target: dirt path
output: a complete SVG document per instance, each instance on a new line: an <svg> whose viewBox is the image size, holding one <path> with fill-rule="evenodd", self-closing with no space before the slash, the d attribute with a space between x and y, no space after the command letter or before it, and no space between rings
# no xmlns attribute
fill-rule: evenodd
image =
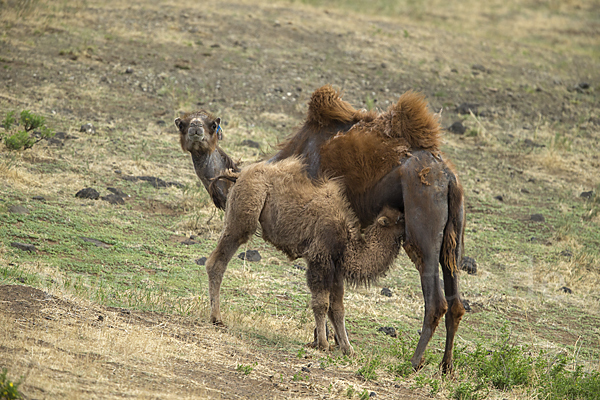
<svg viewBox="0 0 600 400"><path fill-rule="evenodd" d="M194 399L198 398L229 399L345 398L350 385L359 393L365 389L383 399L416 399L425 397L401 384L383 380L376 382L364 382L354 372L341 367L332 366L321 369L312 355L301 359L285 353L257 348L253 343L203 323L197 323L171 316L110 308L64 300L27 286L0 286L0 324L2 332L0 340L0 365L10 366L12 370L26 371L22 391L26 399L57 398L161 398ZM239 365L253 368L249 374L237 369ZM299 379L300 376L310 376L310 380Z"/></svg>

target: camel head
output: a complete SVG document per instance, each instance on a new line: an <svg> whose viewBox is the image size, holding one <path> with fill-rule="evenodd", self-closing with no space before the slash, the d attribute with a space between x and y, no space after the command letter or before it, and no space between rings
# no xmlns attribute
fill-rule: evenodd
<svg viewBox="0 0 600 400"><path fill-rule="evenodd" d="M179 131L180 137L180 141L182 149L189 152L196 151L208 153L212 152L216 149L218 141L222 139L222 128L220 127L221 119L214 117L209 111L201 110L196 112L186 114L180 118L176 118L174 122Z"/></svg>
<svg viewBox="0 0 600 400"><path fill-rule="evenodd" d="M390 234L394 235L399 242L403 241L405 236L405 225L404 214L398 210L390 207L386 205L378 215L376 219L377 224L380 228Z"/></svg>

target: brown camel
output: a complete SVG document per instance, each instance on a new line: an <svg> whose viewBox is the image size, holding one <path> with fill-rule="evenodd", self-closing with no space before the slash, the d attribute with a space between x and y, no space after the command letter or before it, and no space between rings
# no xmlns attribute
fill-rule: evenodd
<svg viewBox="0 0 600 400"><path fill-rule="evenodd" d="M239 173L229 174L233 180L238 179L229 192L223 231L216 248L205 263L209 279L209 292L211 308L211 322L222 326L220 307L220 286L228 263L240 245L248 241L260 225L263 239L271 243L293 260L302 257L307 261L307 283L312 295L311 303L316 323L316 338L312 346L329 350L326 333L326 313L332 323L340 349L346 354L353 354L354 350L349 343L345 327L343 298L344 292L344 280L352 284L369 283L387 271L399 252L404 235L404 219L400 212L389 207L383 207L373 223L361 234L359 222L345 197L343 186L337 181L324 178L312 181L304 171L304 166L295 156L277 163L259 163L248 166Z"/></svg>
<svg viewBox="0 0 600 400"><path fill-rule="evenodd" d="M418 370L422 366L424 352L442 316L446 315L446 346L441 366L444 373L452 371L454 338L460 321L465 311L460 297L458 283L458 270L462 257L465 219L463 191L453 167L440 151L441 129L438 119L429 111L423 95L408 91L385 112L380 114L355 110L350 104L340 98L340 93L329 86L324 86L313 93L305 123L281 147L280 151L271 159L271 163L295 156L303 157L309 174L314 180L324 175L342 178L346 195L362 226L370 225L383 207L388 206L401 210L405 215L406 240L403 247L420 272L425 308L424 319L420 339L411 361L414 368ZM442 291L439 278L439 263L442 267L445 296Z"/></svg>
<svg viewBox="0 0 600 400"><path fill-rule="evenodd" d="M218 141L222 139L222 129L220 125L221 120L205 110L200 110L193 113L189 113L180 118L176 118L174 122L179 131L182 150L190 152L196 173L199 178L209 193L216 207L224 209L226 204L227 194L232 184L230 181L222 180L216 182L209 191L211 180L229 170L240 171L236 164L218 145Z"/></svg>

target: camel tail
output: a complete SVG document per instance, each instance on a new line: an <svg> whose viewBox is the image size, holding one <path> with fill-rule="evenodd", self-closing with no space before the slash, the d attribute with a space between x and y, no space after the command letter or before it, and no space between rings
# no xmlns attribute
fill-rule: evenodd
<svg viewBox="0 0 600 400"><path fill-rule="evenodd" d="M445 227L440 261L443 267L448 268L453 275L459 269L464 248L464 240L465 218L463 189L456 177L453 173L450 180L448 195L448 220Z"/></svg>
<svg viewBox="0 0 600 400"><path fill-rule="evenodd" d="M226 180L234 184L237 180L239 176L239 171L229 170L223 174L216 177L212 179L210 184L208 188L208 192L212 200L216 207L222 210L225 210L226 204L227 194L229 187L226 186L225 192L223 186L218 184L222 180Z"/></svg>

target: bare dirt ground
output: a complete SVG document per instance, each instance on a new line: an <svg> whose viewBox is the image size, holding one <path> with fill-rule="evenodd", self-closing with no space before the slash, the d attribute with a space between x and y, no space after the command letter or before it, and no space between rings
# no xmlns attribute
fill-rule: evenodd
<svg viewBox="0 0 600 400"><path fill-rule="evenodd" d="M195 183L191 162L179 152L173 120L180 112L205 108L223 117L226 135L222 147L247 162L263 158L302 121L311 91L327 83L344 90L344 98L356 107L385 108L409 88L425 93L433 110L441 113L445 128L459 120L467 130L462 134L447 133L445 152L456 165L467 193L467 255L475 256L483 267L478 278L465 275L463 289L477 311L486 308L519 320L506 296L524 310L522 320L531 320L528 303L540 308L538 322L543 326L554 306L545 305L538 290L557 298L557 288L567 284L576 291L568 305L577 308L576 319L591 330L585 321L598 319L598 258L593 255L577 256L578 249L586 248L565 231L558 233L550 223L541 228L529 221L530 215L549 203L557 215L568 211L583 191L598 190L600 131L599 94L600 81L598 1L515 2L437 2L387 16L369 15L337 7L315 8L296 2L237 1L136 2L100 1L28 2L0 1L0 112L27 108L44 115L61 137L17 155L1 153L0 176L11 201L22 201L40 193L54 203L85 185L113 183L116 170L131 175L151 174L167 179ZM348 398L348 388L376 393L376 399L415 399L427 397L428 392L387 375L367 383L356 374L356 366L321 367L310 351L304 359L261 345L242 334L216 329L202 319L106 307L78 297L56 284L50 294L26 285L0 285L0 367L7 366L14 379L24 375L24 399L78 398ZM531 245L546 246L532 257L500 248L498 236L483 236L504 229L494 218L509 212L531 232ZM188 206L156 200L133 208L151 217L186 213ZM574 252L573 261L529 263L525 272L518 268L553 247ZM578 341L578 331L561 339L551 329L540 335L565 344ZM0 262L13 266L7 241L0 249ZM600 225L592 209L584 224L571 229ZM96 134L79 132L83 123L93 123ZM35 260L27 268L53 269ZM203 234L190 227L177 235ZM242 144L250 138L259 149ZM160 143L151 153L144 146ZM214 241L219 232L204 234ZM568 331L568 321L556 327ZM568 195L571 203L555 200ZM252 367L249 375L238 367Z"/></svg>
<svg viewBox="0 0 600 400"><path fill-rule="evenodd" d="M276 351L253 349L243 338L235 337L206 323L193 323L186 319L160 314L139 312L78 303L58 298L30 286L0 286L0 324L1 328L0 351L2 364L24 372L26 380L23 390L25 399L48 398L94 398L237 399L336 398L345 396L350 385L360 392L363 386L376 393L377 398L390 399L413 399L426 398L417 390L410 390L394 382L384 380L366 385L353 371L341 368L322 369L312 359L291 357ZM310 383L289 378L299 373L311 375ZM238 365L253 366L252 372L246 375L235 370Z"/></svg>

